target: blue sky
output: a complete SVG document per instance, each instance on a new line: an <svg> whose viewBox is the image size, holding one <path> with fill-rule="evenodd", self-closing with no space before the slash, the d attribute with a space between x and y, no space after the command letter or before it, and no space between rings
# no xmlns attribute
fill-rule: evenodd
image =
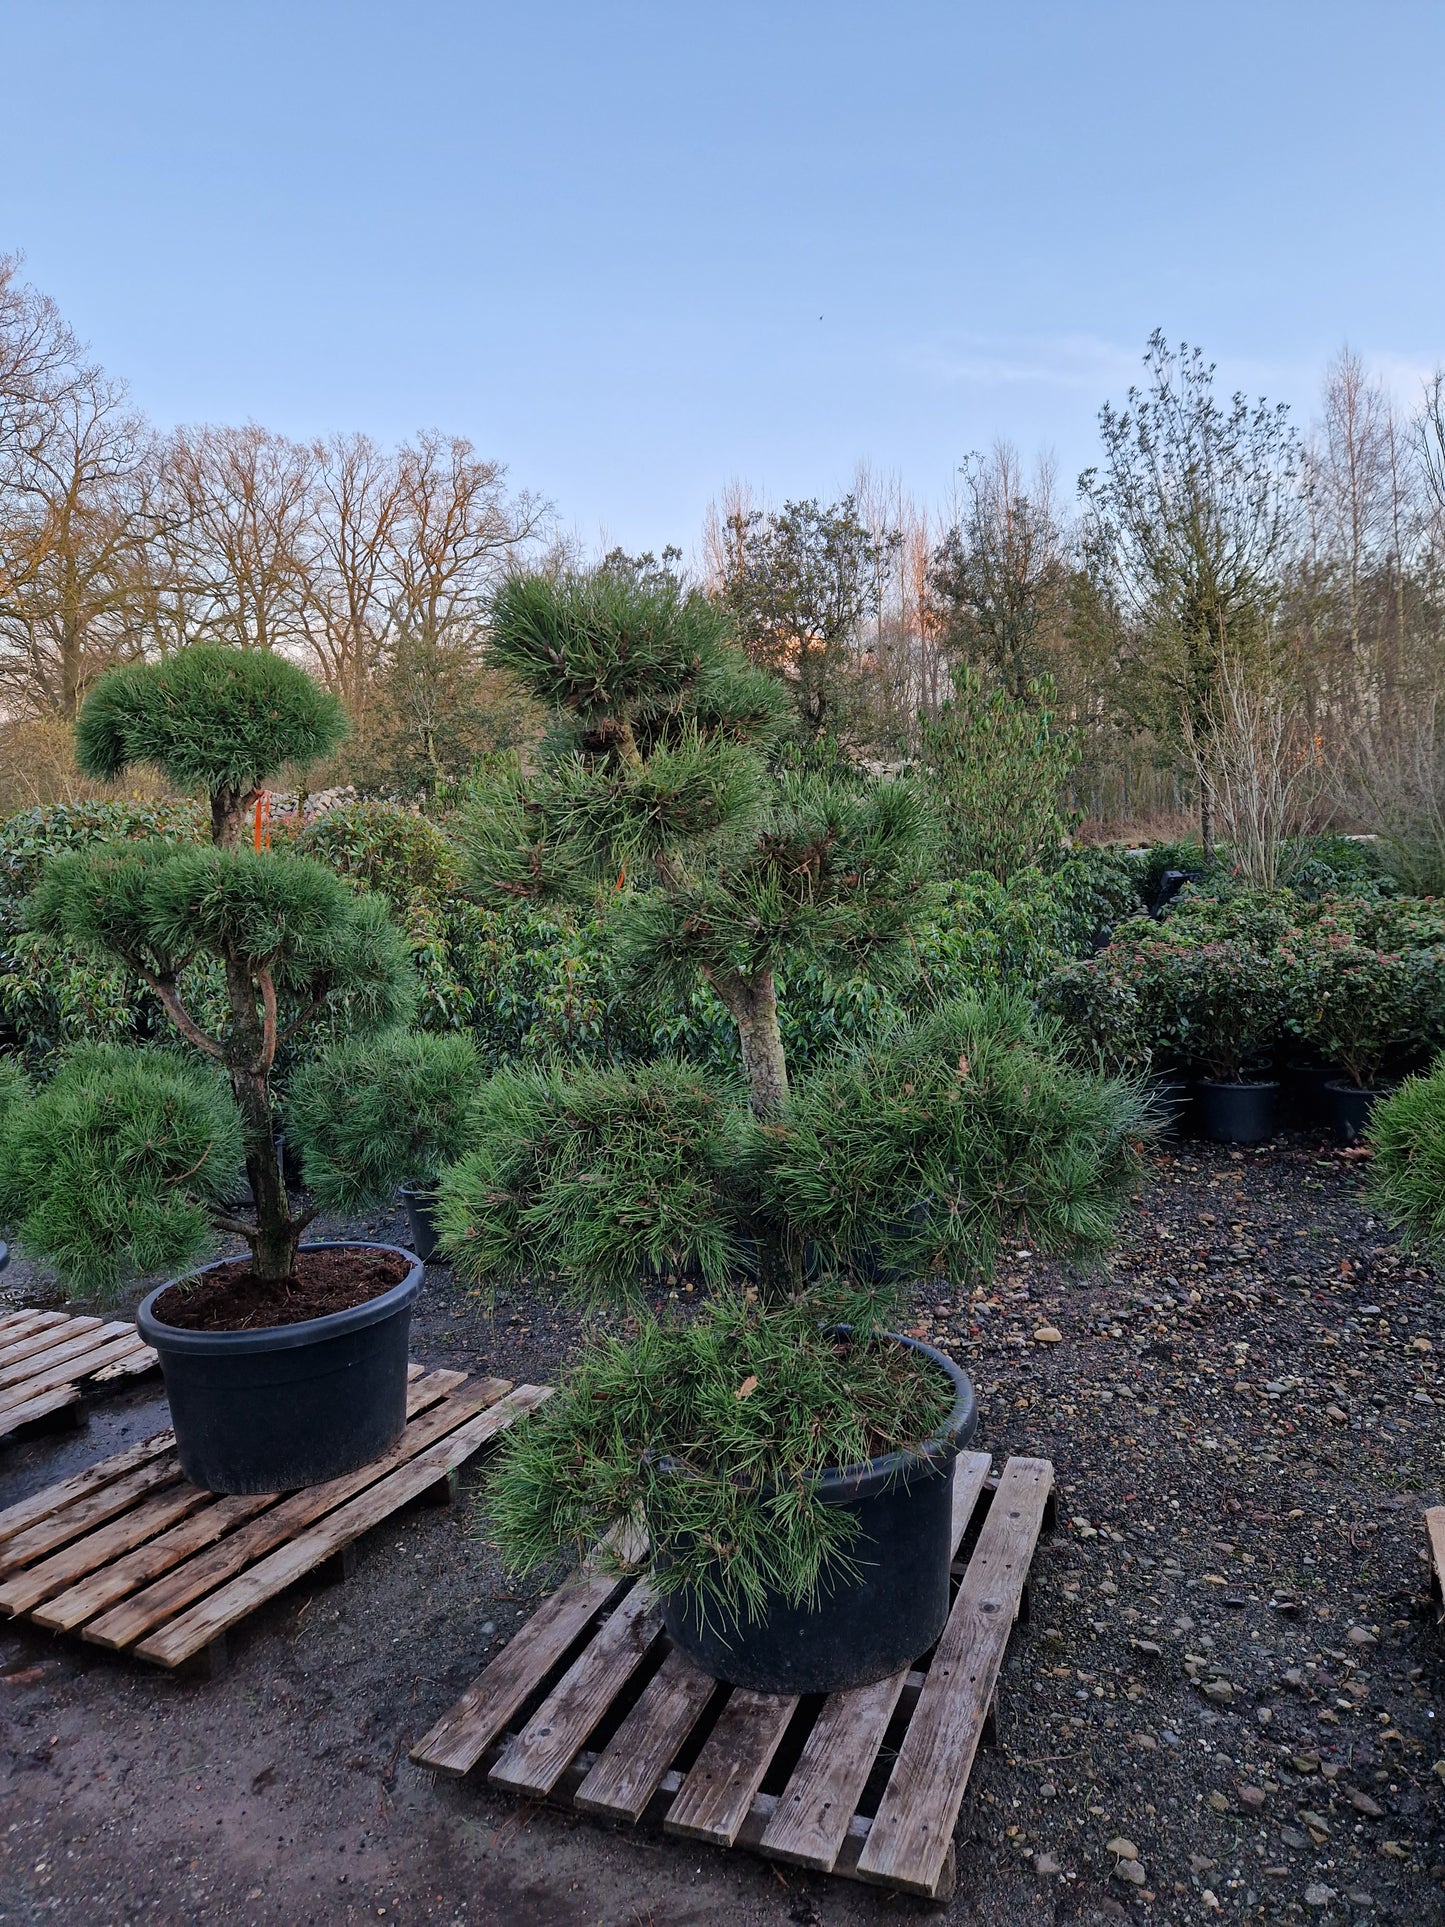
<svg viewBox="0 0 1445 1927"><path fill-rule="evenodd" d="M1439 136L1445 9L1437 0L1210 0L853 4L848 0L646 5L421 1L1 1L0 235L157 421L252 418L300 436L354 426L390 440L427 425L462 433L555 503L564 526L636 547L694 541L708 498L735 475L781 497L840 492L860 457L936 500L962 456L998 436L1055 449L1065 483L1092 457L1098 403L1123 394L1153 325L1203 345L1228 380L1310 413L1322 365L1346 338L1410 397L1420 374L1445 356L1445 145Z"/></svg>

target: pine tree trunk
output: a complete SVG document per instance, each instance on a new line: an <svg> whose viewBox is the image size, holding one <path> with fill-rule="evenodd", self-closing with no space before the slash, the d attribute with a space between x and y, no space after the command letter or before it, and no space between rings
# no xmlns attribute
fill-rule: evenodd
<svg viewBox="0 0 1445 1927"><path fill-rule="evenodd" d="M233 1021L233 1053L228 1067L233 1095L241 1115L247 1167L256 1211L256 1229L251 1238L254 1271L260 1279L288 1279L293 1271L299 1232L291 1214L277 1149L270 1089L270 1054L249 968L230 958L225 967Z"/></svg>
<svg viewBox="0 0 1445 1927"><path fill-rule="evenodd" d="M780 1029L775 983L771 971L764 971L752 978L736 976L714 979L714 986L737 1024L751 1111L762 1121L779 1116L788 1095L788 1079Z"/></svg>

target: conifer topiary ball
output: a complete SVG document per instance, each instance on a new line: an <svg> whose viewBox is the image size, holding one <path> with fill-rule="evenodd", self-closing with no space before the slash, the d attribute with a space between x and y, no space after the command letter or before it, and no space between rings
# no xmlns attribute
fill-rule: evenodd
<svg viewBox="0 0 1445 1927"><path fill-rule="evenodd" d="M76 722L76 757L83 773L99 780L115 780L136 763L151 763L180 791L202 790L244 801L288 763L307 763L330 752L345 736L348 724L341 702L294 663L272 653L202 643L189 645L159 662L126 665L103 674L89 694Z"/></svg>

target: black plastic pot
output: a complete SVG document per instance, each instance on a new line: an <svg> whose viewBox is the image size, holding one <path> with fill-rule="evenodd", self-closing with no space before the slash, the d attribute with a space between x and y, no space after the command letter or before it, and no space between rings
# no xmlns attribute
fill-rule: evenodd
<svg viewBox="0 0 1445 1927"><path fill-rule="evenodd" d="M1330 1079L1325 1083L1324 1090L1329 1103L1332 1127L1338 1142L1351 1145L1363 1137L1371 1111L1378 1100L1389 1094L1388 1089L1364 1089L1347 1080Z"/></svg>
<svg viewBox="0 0 1445 1927"><path fill-rule="evenodd" d="M1274 1133L1279 1085L1273 1081L1241 1083L1202 1079L1197 1086L1201 1125L1206 1138L1216 1142L1240 1144L1260 1143Z"/></svg>
<svg viewBox="0 0 1445 1927"><path fill-rule="evenodd" d="M976 1431L977 1411L972 1383L949 1357L918 1341L895 1335L896 1341L927 1357L950 1379L955 1391L954 1407L942 1432L919 1454L892 1453L862 1465L819 1474L817 1482L823 1502L848 1508L861 1530L851 1556L862 1569L858 1579L840 1581L812 1607L794 1607L777 1597L757 1620L732 1621L712 1606L704 1619L692 1594L674 1594L665 1607L665 1626L674 1643L703 1671L737 1686L768 1693L824 1693L864 1685L890 1676L926 1652L938 1639L949 1613L954 1462Z"/></svg>
<svg viewBox="0 0 1445 1927"><path fill-rule="evenodd" d="M412 1308L425 1280L424 1266L410 1253L385 1244L337 1243L301 1247L393 1252L409 1261L410 1271L398 1284L362 1305L303 1323L236 1332L190 1331L163 1323L152 1310L165 1285L150 1293L136 1312L139 1331L160 1357L182 1470L194 1484L215 1493L245 1494L292 1490L340 1476L373 1460L399 1436L405 1424L409 1328Z"/></svg>
<svg viewBox="0 0 1445 1927"><path fill-rule="evenodd" d="M1331 1119L1332 1109L1326 1088L1332 1074L1327 1066L1291 1060L1284 1066L1281 1081L1282 1108L1287 1119L1298 1127L1306 1129L1318 1127Z"/></svg>
<svg viewBox="0 0 1445 1927"><path fill-rule="evenodd" d="M1159 1078L1149 1084L1146 1091L1150 1112L1158 1123L1160 1134L1164 1136L1177 1136L1182 1132L1190 1112L1193 1088L1186 1080L1174 1078Z"/></svg>
<svg viewBox="0 0 1445 1927"><path fill-rule="evenodd" d="M406 1212L411 1239L411 1249L424 1264L431 1260L437 1248L438 1235L434 1214L436 1201L434 1189L428 1187L401 1185L398 1190Z"/></svg>

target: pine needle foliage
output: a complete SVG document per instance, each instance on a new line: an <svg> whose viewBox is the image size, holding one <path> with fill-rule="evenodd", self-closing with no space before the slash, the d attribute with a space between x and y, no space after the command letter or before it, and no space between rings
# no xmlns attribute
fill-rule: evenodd
<svg viewBox="0 0 1445 1927"><path fill-rule="evenodd" d="M50 1083L26 1102L11 1103L0 1117L0 1219L16 1228L23 1247L47 1254L74 1286L102 1297L115 1293L133 1271L146 1272L189 1266L214 1244L210 1210L231 1186L243 1152L240 1118L223 1082L213 1071L164 1052L111 1045L74 1051Z"/></svg>
<svg viewBox="0 0 1445 1927"><path fill-rule="evenodd" d="M569 897L604 909L620 963L640 993L710 987L736 1026L743 1077L737 1090L666 1061L639 1070L499 1072L481 1089L469 1123L469 1152L440 1181L441 1242L464 1276L492 1284L532 1277L631 1307L636 1335L587 1348L545 1410L505 1448L493 1494L503 1549L522 1565L586 1546L641 1507L652 1535L654 1581L730 1618L764 1612L770 1593L801 1603L854 1568L847 1517L822 1503L808 1474L931 1439L949 1394L941 1373L882 1333L907 1278L986 1265L1007 1230L1069 1250L1093 1251L1107 1236L1134 1169L1127 1134L1143 1121L1128 1089L1061 1068L1022 1004L962 1005L791 1091L778 1003L781 972L826 966L883 979L914 967L910 928L934 907L934 832L923 784L769 766L779 707L729 640L722 615L664 571L608 569L511 581L492 609L492 654L557 714L534 769L501 771L464 826L474 890L492 900ZM692 1321L656 1320L641 1305L645 1286L684 1273L715 1294ZM852 1324L858 1343L837 1347L827 1333Z"/></svg>
<svg viewBox="0 0 1445 1927"><path fill-rule="evenodd" d="M1073 1069L1061 1059L1058 1031L1016 993L1001 991L944 1006L915 1027L900 1027L818 1072L795 1090L784 1121L767 1129L761 1179L768 1198L842 1275L899 1288L932 1273L955 1279L991 1272L1001 1241L1027 1239L1050 1252L1093 1255L1109 1244L1139 1172L1138 1142L1152 1130L1136 1087Z"/></svg>
<svg viewBox="0 0 1445 1927"><path fill-rule="evenodd" d="M939 1435L948 1417L952 1390L940 1374L907 1369L908 1355L886 1341L852 1341L831 1325L834 1319L867 1333L877 1318L867 1298L804 1299L763 1313L743 1295L723 1293L710 1300L692 1320L643 1316L627 1340L597 1339L570 1372L566 1399L553 1399L506 1435L488 1504L493 1530L508 1564L525 1572L547 1564L563 1548L581 1557L605 1534L640 1517L667 1556L650 1567L660 1594L689 1593L726 1622L756 1619L776 1594L796 1605L811 1602L859 1572L869 1556L849 1515L820 1499L814 1476L831 1467L861 1465L889 1445L915 1451Z"/></svg>
<svg viewBox="0 0 1445 1927"><path fill-rule="evenodd" d="M159 662L122 666L101 677L86 699L76 723L76 757L85 775L113 781L138 762L156 765L174 789L226 795L234 807L243 806L288 763L312 761L330 752L344 737L348 725L341 703L296 665L267 651L244 651L211 644L191 644Z"/></svg>
<svg viewBox="0 0 1445 1927"><path fill-rule="evenodd" d="M1389 1096L1374 1104L1365 1135L1373 1156L1367 1169L1371 1192L1385 1216L1401 1227L1415 1244L1437 1255L1445 1250L1445 1058L1438 1059L1428 1075L1409 1077Z"/></svg>
<svg viewBox="0 0 1445 1927"><path fill-rule="evenodd" d="M172 1195L158 1197L143 1159L133 1196L123 1208L108 1188L79 1204L67 1194L75 1173L62 1151L65 1129L76 1132L79 1169L103 1119L122 1169L135 1132L145 1132L156 1115L158 1085L143 1074L147 1059L85 1057L75 1100L59 1108L48 1093L16 1105L0 1143L0 1183L23 1218L24 1236L74 1283L111 1285L127 1263L141 1269L194 1258L220 1230L247 1237L258 1277L285 1280L314 1209L293 1213L277 1155L272 1079L278 1053L304 1027L322 1022L366 1033L405 1022L417 991L407 947L380 895L358 894L320 863L240 845L244 808L281 764L320 755L340 739L345 720L338 703L295 666L270 655L194 644L159 663L109 671L91 690L77 726L79 754L90 774L113 777L137 761L154 761L178 788L205 787L209 793L212 846L181 845L160 836L63 851L49 860L25 908L29 929L92 958L123 963L155 993L183 1040L231 1083L231 1148L243 1152L256 1212L254 1225L230 1216L210 1180L214 1119L203 1108L174 1101L162 1142L169 1147L188 1123L196 1133L168 1179ZM59 1147L48 1165L22 1159L26 1115ZM206 1023L186 1001L197 987L217 992ZM109 1210L109 1255L102 1251L107 1219L89 1214L98 1200Z"/></svg>
<svg viewBox="0 0 1445 1927"><path fill-rule="evenodd" d="M601 733L605 744L623 740L618 722L636 717L654 722L676 711L703 675L717 665L727 631L726 620L705 597L663 571L642 577L602 567L594 571L514 576L501 587L492 612L491 660L515 673L538 701Z"/></svg>
<svg viewBox="0 0 1445 1927"><path fill-rule="evenodd" d="M203 956L269 976L278 997L293 1006L277 1020L282 1024L339 996L351 1024L372 1028L400 1023L410 1014L413 993L404 938L390 921L382 898L356 895L320 863L248 850L131 842L63 853L52 859L26 906L30 928L129 966L154 988L173 995L180 974Z"/></svg>
<svg viewBox="0 0 1445 1927"><path fill-rule="evenodd" d="M431 1185L443 1167L461 1158L466 1147L467 1115L477 1080L477 1053L470 1035L390 1031L374 1037L351 1038L301 1068L292 1083L286 1110L287 1130L303 1156L308 1186L323 1207L348 1211L363 1209L404 1183Z"/></svg>
<svg viewBox="0 0 1445 1927"><path fill-rule="evenodd" d="M517 1284L529 1277L558 1279L583 1296L638 1301L647 1280L686 1274L719 1288L738 1272L747 1250L727 1178L730 1148L725 1129L743 1094L706 1073L671 1061L639 1067L568 1075L556 1069L497 1072L478 1092L469 1121L470 1151L441 1177L437 1215L439 1233L461 1277L488 1286Z"/></svg>

